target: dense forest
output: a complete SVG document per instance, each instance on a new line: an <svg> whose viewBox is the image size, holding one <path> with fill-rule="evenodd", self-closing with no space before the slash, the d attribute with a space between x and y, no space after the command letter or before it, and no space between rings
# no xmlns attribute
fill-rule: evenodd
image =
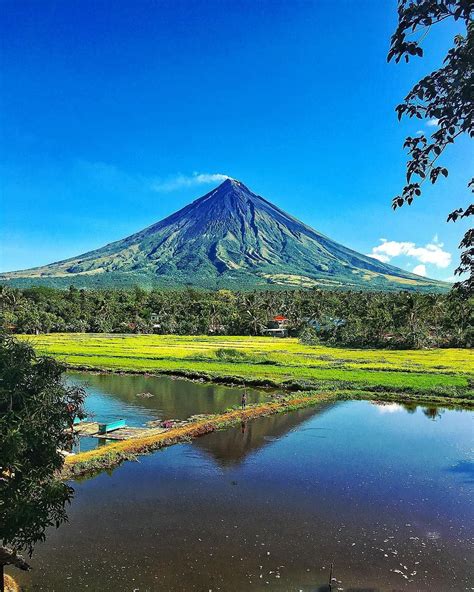
<svg viewBox="0 0 474 592"><path fill-rule="evenodd" d="M128 290L82 290L72 287L64 291L42 287L21 290L0 286L0 322L4 330L14 333L76 332L198 334L259 335L275 314L288 317L290 333L309 343L321 342L362 347L397 347L410 348L433 347L470 347L474 343L473 300L455 292L444 294L341 292L310 290L301 291L235 292L224 290L213 292L193 290L162 291Z"/></svg>

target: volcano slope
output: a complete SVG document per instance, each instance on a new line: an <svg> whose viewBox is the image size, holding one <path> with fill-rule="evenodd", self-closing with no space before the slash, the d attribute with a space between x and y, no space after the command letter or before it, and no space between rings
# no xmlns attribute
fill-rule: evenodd
<svg viewBox="0 0 474 592"><path fill-rule="evenodd" d="M450 288L449 284L421 277L354 251L332 240L293 217L251 191L241 182L228 178L221 185L177 212L141 231L100 248L69 259L32 269L0 274L0 282L19 287L34 285L92 287L97 288L139 286L147 288L189 286L208 289L257 289L312 288L370 290L401 290L444 291Z"/></svg>

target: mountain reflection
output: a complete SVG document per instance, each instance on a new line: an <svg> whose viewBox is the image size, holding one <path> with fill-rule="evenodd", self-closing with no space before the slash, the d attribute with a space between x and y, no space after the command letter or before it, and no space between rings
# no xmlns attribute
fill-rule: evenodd
<svg viewBox="0 0 474 592"><path fill-rule="evenodd" d="M333 407L335 403L326 403L318 406L298 410L283 414L278 414L253 420L242 424L234 428L215 432L193 441L194 446L205 452L223 467L240 463L251 453L262 448L274 440L278 439L316 415L322 414Z"/></svg>

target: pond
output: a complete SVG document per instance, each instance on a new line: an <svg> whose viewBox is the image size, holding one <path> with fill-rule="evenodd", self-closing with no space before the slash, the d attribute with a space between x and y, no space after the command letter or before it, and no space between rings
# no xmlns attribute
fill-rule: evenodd
<svg viewBox="0 0 474 592"><path fill-rule="evenodd" d="M18 575L26 590L68 591L88 590L115 591L210 591L241 592L245 590L326 591L333 562L333 590L409 591L470 590L473 512L472 413L439 409L405 408L397 404L382 405L350 400L262 419L139 458L140 462L127 462L112 472L75 484L76 496L69 511L70 523L49 532L46 542L36 547L32 572ZM116 398L133 405L127 390Z"/></svg>
<svg viewBox="0 0 474 592"><path fill-rule="evenodd" d="M103 422L125 419L127 425L135 427L144 426L147 422L159 419L186 419L192 415L224 412L228 408L241 403L243 389L203 382L198 382L165 376L149 376L126 374L68 372L68 381L86 388L87 396L85 405L88 419ZM261 402L269 398L269 393L247 388L247 399L249 403ZM84 451L96 447L100 444L96 438L81 438L77 450Z"/></svg>

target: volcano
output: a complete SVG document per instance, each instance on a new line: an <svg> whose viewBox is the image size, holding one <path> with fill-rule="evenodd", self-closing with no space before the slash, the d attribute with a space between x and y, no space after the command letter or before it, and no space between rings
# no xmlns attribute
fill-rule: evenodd
<svg viewBox="0 0 474 592"><path fill-rule="evenodd" d="M141 286L146 288L189 286L210 289L312 288L370 290L417 290L434 291L447 290L448 284L418 276L354 251L332 240L283 211L265 199L255 194L239 181L227 178L221 185L170 216L128 237L75 257L38 268L1 274L1 282L19 286L44 285L59 287L75 286L88 288Z"/></svg>

